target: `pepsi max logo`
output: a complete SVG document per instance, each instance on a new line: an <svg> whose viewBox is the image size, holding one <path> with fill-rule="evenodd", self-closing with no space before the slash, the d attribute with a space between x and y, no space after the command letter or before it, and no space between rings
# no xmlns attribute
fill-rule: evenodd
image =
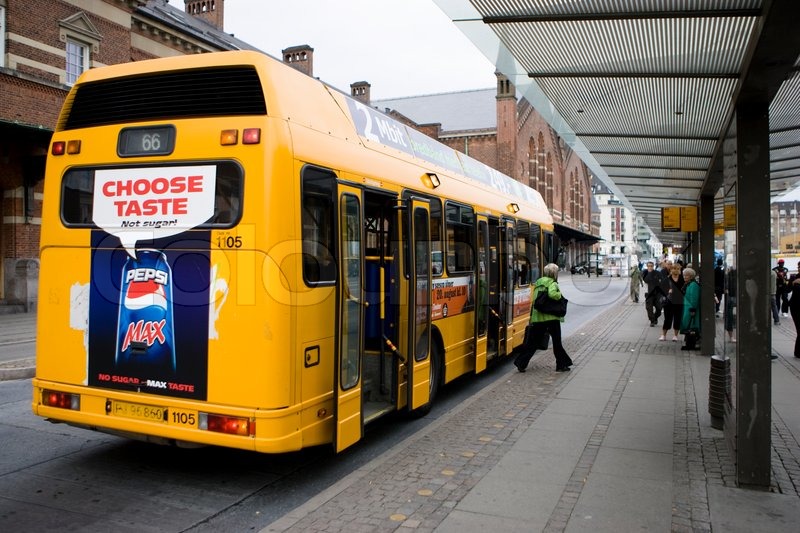
<svg viewBox="0 0 800 533"><path fill-rule="evenodd" d="M129 270L126 275L126 282L140 282L153 281L158 284L165 285L168 283L168 272L154 269L152 268L135 268Z"/></svg>

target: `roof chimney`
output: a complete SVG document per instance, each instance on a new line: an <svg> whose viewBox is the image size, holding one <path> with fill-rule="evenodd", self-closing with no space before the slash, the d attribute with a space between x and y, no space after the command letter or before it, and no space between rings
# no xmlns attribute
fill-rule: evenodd
<svg viewBox="0 0 800 533"><path fill-rule="evenodd" d="M282 50L283 60L287 64L304 73L313 78L313 48L306 44L306 45L293 46Z"/></svg>
<svg viewBox="0 0 800 533"><path fill-rule="evenodd" d="M351 96L369 106L370 104L370 89L371 85L365 81L358 81L360 82L355 82L350 85L351 91Z"/></svg>
<svg viewBox="0 0 800 533"><path fill-rule="evenodd" d="M224 20L224 0L184 0L186 13L203 20L214 26L219 30L223 30Z"/></svg>

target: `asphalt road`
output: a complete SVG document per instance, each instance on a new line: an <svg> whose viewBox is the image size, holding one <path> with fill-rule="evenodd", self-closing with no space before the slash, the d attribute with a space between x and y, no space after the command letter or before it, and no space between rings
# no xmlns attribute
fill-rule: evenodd
<svg viewBox="0 0 800 533"><path fill-rule="evenodd" d="M257 531L441 417L445 417L464 400L509 373L508 359L478 376L463 378L444 388L429 415L415 420L397 415L370 425L363 440L337 457L328 445L276 456L219 448L182 449L151 445L46 421L31 414L31 384L30 379L0 382L0 531L170 532ZM561 274L560 284L571 305L564 329L566 337L628 293L627 279L589 278Z"/></svg>

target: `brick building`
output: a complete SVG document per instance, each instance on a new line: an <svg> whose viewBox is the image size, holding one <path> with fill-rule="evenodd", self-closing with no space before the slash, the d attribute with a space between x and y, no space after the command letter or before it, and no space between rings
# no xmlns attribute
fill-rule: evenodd
<svg viewBox="0 0 800 533"><path fill-rule="evenodd" d="M556 233L559 237L563 253L558 262L565 267L588 260L594 244L599 240L599 225L592 220L592 201L591 174L581 159L555 132L527 100L518 98L513 84L504 76L498 73L496 89L477 90L370 101L370 86L366 81L351 84L351 95L453 148L469 155L540 192L554 219Z"/></svg>
<svg viewBox="0 0 800 533"><path fill-rule="evenodd" d="M0 252L0 302L30 309L35 302L43 179L46 154L61 106L70 87L84 70L98 66L169 56L253 47L223 32L224 0L185 0L185 12L170 6L166 0L0 0L0 145L0 192L1 204Z"/></svg>

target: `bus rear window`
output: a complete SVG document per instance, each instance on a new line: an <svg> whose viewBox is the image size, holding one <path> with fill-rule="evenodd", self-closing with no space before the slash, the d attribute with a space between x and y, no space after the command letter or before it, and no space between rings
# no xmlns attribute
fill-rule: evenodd
<svg viewBox="0 0 800 533"><path fill-rule="evenodd" d="M123 193L134 192L139 201L135 205L129 201L116 205L120 217L131 220L166 216L161 212L170 209L184 209L180 195L172 193L192 188L192 182L174 178L135 179L135 171L141 169L142 173L155 176L158 169L168 169L175 165L159 166L72 168L65 173L62 182L61 205L61 217L64 224L69 227L96 227L94 213L95 177L97 172L122 171L132 169L131 179L121 179L108 189ZM202 163L216 168L213 208L213 214L198 228L231 228L241 219L242 208L243 170L238 164L231 162ZM193 166L190 164L183 164L179 166Z"/></svg>

